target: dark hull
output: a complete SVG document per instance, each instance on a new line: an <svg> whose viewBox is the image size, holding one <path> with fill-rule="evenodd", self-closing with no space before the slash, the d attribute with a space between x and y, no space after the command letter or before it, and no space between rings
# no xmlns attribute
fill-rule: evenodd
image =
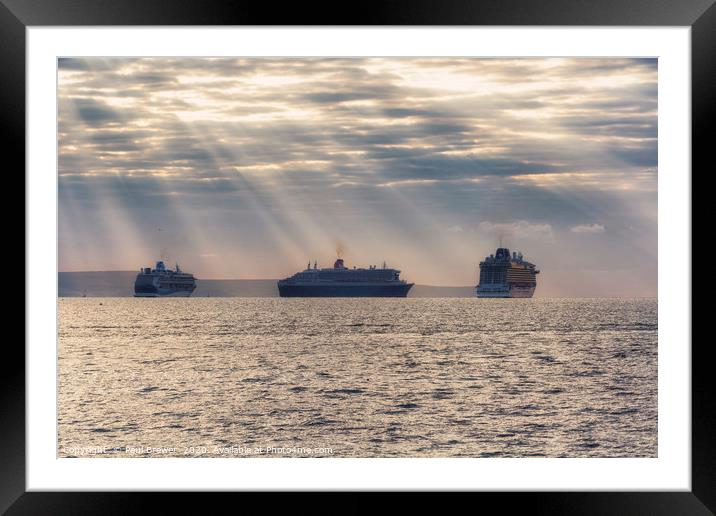
<svg viewBox="0 0 716 516"><path fill-rule="evenodd" d="M281 297L406 297L413 284L384 285L361 285L357 286L345 285L326 285L316 286L296 285L278 284L279 293Z"/></svg>

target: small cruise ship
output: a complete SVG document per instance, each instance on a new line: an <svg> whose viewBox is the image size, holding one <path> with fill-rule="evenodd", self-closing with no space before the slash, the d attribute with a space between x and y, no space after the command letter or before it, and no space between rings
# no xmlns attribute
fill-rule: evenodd
<svg viewBox="0 0 716 516"><path fill-rule="evenodd" d="M318 268L315 261L312 268L310 262L305 270L297 273L290 277L278 281L279 296L284 297L406 297L413 285L399 278L400 270L389 268L384 263L382 269L372 265L367 268L349 268L344 265L344 259L338 258L332 268Z"/></svg>
<svg viewBox="0 0 716 516"><path fill-rule="evenodd" d="M176 263L175 269L167 269L163 261L157 261L154 269L147 267L140 270L136 277L134 288L134 297L187 297L191 295L196 288L196 280L192 274L183 272Z"/></svg>

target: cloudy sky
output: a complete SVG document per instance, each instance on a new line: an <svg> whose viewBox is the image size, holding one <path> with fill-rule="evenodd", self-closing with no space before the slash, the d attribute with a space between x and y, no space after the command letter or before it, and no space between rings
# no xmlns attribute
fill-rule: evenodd
<svg viewBox="0 0 716 516"><path fill-rule="evenodd" d="M655 296L657 291L657 63L655 59L532 59L410 58L282 59L176 58L125 59L59 59L59 270L137 270L162 256L203 278L280 278L302 269L310 258L327 267L340 249L349 266L387 263L402 270L406 280L433 285L474 285L477 279L477 264L500 243L521 251L542 270L536 296Z"/></svg>

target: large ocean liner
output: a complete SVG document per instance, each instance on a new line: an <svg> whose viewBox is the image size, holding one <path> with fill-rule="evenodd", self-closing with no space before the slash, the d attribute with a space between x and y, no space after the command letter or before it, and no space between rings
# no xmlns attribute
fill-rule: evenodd
<svg viewBox="0 0 716 516"><path fill-rule="evenodd" d="M413 284L399 279L400 271L392 268L371 266L367 268L356 268L350 269L345 266L343 259L339 258L335 262L333 268L318 268L316 263L311 267L310 261L306 269L278 282L279 293L281 297L406 297Z"/></svg>
<svg viewBox="0 0 716 516"><path fill-rule="evenodd" d="M476 295L480 298L532 298L536 286L536 276L539 272L534 264L524 260L522 253L514 252L510 256L510 250L506 248L498 248L495 254L485 258L479 265L480 269L480 276L479 283L476 288Z"/></svg>
<svg viewBox="0 0 716 516"><path fill-rule="evenodd" d="M157 261L154 269L147 267L140 270L136 277L134 288L134 297L187 297L191 295L196 287L196 282L193 274L182 272L177 263L174 270L167 269L163 261Z"/></svg>

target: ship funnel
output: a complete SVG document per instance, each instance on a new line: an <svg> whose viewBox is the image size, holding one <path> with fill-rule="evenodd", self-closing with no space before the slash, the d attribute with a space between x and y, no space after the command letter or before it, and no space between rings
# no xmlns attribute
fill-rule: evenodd
<svg viewBox="0 0 716 516"><path fill-rule="evenodd" d="M338 258L335 262L334 264L334 268L337 269L343 269L345 268L343 259L342 258Z"/></svg>

